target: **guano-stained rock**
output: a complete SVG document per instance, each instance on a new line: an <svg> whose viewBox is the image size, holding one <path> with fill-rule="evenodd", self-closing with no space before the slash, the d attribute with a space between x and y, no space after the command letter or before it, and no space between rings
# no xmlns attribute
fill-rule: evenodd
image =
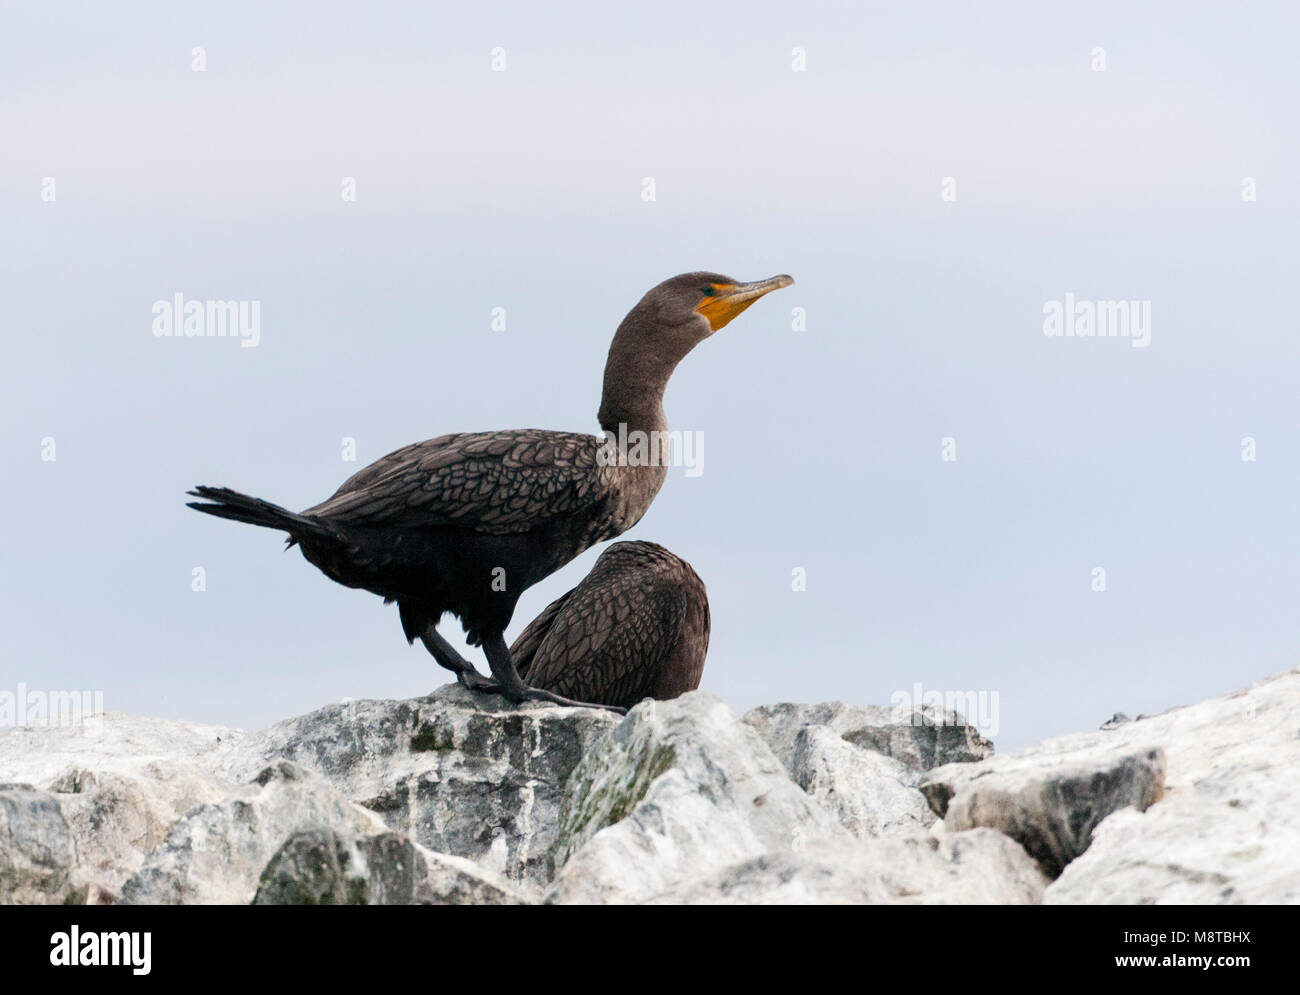
<svg viewBox="0 0 1300 995"><path fill-rule="evenodd" d="M317 772L344 795L376 813L390 827L435 852L465 857L526 887L540 886L549 879L549 852L555 837L559 802L569 775L591 743L619 723L620 717L606 711L531 703L512 707L499 696L474 694L453 683L424 698L408 701L365 701L329 706L249 736L226 766L230 776L246 778L275 758L285 758Z"/></svg>

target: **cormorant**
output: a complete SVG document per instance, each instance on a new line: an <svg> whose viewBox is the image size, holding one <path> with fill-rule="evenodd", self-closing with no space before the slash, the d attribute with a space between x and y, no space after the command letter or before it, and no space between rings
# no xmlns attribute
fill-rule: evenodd
<svg viewBox="0 0 1300 995"><path fill-rule="evenodd" d="M503 637L521 593L593 545L621 534L641 519L664 481L669 454L663 394L672 371L690 351L765 294L794 283L787 275L747 284L715 273L697 272L674 277L649 290L618 326L607 359L598 421L606 437L533 429L448 435L403 447L354 474L327 500L300 513L224 488L197 486L189 506L211 515L285 531L307 559L338 583L371 591L398 605L403 630L410 643L419 637L434 658L470 689L499 691L512 701L532 699L577 704L550 691L524 686ZM436 631L446 611L460 618L470 644L482 646L495 680L487 680ZM619 440L632 441L630 453Z"/></svg>
<svg viewBox="0 0 1300 995"><path fill-rule="evenodd" d="M602 552L591 571L580 584L550 604L518 637L509 650L520 674L529 685L585 702L628 708L647 697L665 701L698 687L703 670L710 631L710 613L704 584L689 564L662 546L646 541L615 542Z"/></svg>

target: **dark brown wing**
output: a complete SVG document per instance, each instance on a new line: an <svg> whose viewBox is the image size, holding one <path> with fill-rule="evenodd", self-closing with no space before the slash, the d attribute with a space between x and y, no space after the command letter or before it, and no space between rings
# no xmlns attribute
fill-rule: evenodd
<svg viewBox="0 0 1300 995"><path fill-rule="evenodd" d="M574 591L571 590L548 605L520 634L510 648L511 657L520 676L526 678L538 650L546 638L555 619Z"/></svg>
<svg viewBox="0 0 1300 995"><path fill-rule="evenodd" d="M531 647L528 683L581 701L628 705L652 695L671 652L681 637L691 591L685 586L659 576L651 566L633 563L599 563L579 586L549 607L525 631L515 645L525 651ZM611 548L606 555L618 548L642 544L624 543Z"/></svg>
<svg viewBox="0 0 1300 995"><path fill-rule="evenodd" d="M331 498L303 512L339 524L435 525L458 526L492 534L523 533L545 519L572 513L604 497L604 486L595 455L602 441L591 435L540 430L514 430L490 433L468 433L449 435L404 447L375 462L348 479Z"/></svg>

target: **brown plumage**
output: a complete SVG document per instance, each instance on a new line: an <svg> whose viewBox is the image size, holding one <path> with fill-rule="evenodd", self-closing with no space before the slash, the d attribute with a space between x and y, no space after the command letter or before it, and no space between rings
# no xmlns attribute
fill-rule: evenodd
<svg viewBox="0 0 1300 995"><path fill-rule="evenodd" d="M577 586L550 604L519 636L511 647L511 656L527 684L581 701L629 708L646 697L667 700L699 687L711 629L706 587L690 565L660 545L644 541L616 542L603 551L590 573Z"/></svg>
<svg viewBox="0 0 1300 995"><path fill-rule="evenodd" d="M435 659L468 687L501 692L514 701L531 698L572 703L553 692L524 686L502 636L522 592L596 543L616 536L638 523L662 485L668 464L666 444L648 464L609 447L607 439L667 432L662 396L674 368L691 350L766 293L794 282L785 275L747 285L714 273L690 273L670 279L650 290L622 321L610 346L598 418L606 437L532 429L448 435L403 447L353 475L327 500L298 513L226 488L196 487L190 507L211 515L283 530L308 560L341 585L369 590L396 604L407 640L420 638ZM460 618L471 644L483 646L495 680L485 680L436 630L447 611Z"/></svg>

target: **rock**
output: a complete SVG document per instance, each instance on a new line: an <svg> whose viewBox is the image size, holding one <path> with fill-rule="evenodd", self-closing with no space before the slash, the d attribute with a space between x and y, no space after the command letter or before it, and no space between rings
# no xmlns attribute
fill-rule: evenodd
<svg viewBox="0 0 1300 995"><path fill-rule="evenodd" d="M196 805L219 800L233 785L214 771L223 757L233 751L243 734L237 730L201 724L107 713L97 720L75 725L23 726L0 731L0 780L26 781L52 794L72 835L78 855L69 900L109 901L161 842L177 819Z"/></svg>
<svg viewBox="0 0 1300 995"><path fill-rule="evenodd" d="M374 811L390 827L435 852L465 857L526 886L542 886L550 877L549 855L555 838L560 799L569 775L591 743L619 723L620 717L606 711L532 703L512 707L499 696L477 695L453 683L424 698L408 701L365 701L331 706L278 724L245 740L224 766L229 776L246 779L275 758L287 759L317 772L346 797Z"/></svg>
<svg viewBox="0 0 1300 995"><path fill-rule="evenodd" d="M1036 904L1049 881L1022 848L1000 833L985 828L956 834L883 839L800 852L780 851L767 853L663 893L650 900L657 904Z"/></svg>
<svg viewBox="0 0 1300 995"><path fill-rule="evenodd" d="M814 725L801 729L796 738L789 768L792 779L854 835L862 838L923 833L937 820L917 786L920 775L899 761L880 753L853 745L828 726Z"/></svg>
<svg viewBox="0 0 1300 995"><path fill-rule="evenodd" d="M20 726L0 730L0 778L11 779L16 771L36 786L52 783L75 769L99 770L110 769L126 774L143 774L152 781L168 777L173 770L192 768L211 773L222 758L233 751L245 734L241 730L189 722L143 717L107 712L99 720L69 725Z"/></svg>
<svg viewBox="0 0 1300 995"><path fill-rule="evenodd" d="M1061 763L1058 758L1038 758L1024 764L1005 758L976 765L962 765L935 770L921 787L936 813L943 816L946 830L952 833L981 826L996 829L1022 844L1053 878L1089 846L1093 829L1110 814L1131 805L1143 811L1159 798L1164 783L1165 756L1159 748L1094 757L1084 762Z"/></svg>
<svg viewBox="0 0 1300 995"><path fill-rule="evenodd" d="M942 711L932 707L888 708L831 702L814 705L782 704L756 707L744 716L744 722L759 732L789 772L791 777L857 837L923 833L936 819L917 787L920 773L940 763L974 761L993 754L993 746L954 711Z"/></svg>
<svg viewBox="0 0 1300 995"><path fill-rule="evenodd" d="M974 824L1002 828L1059 876L1044 894L1045 903L1282 903L1300 901L1300 805L1292 786L1300 758L1300 743L1295 716L1300 713L1300 669L1264 680L1246 691L1086 733L1057 738L975 764L949 765L930 772L922 788L950 831Z"/></svg>
<svg viewBox="0 0 1300 995"><path fill-rule="evenodd" d="M492 905L523 904L526 900L503 880L465 859L432 853L399 833L383 832L370 836L358 836L327 827L295 832L274 855L261 875L254 905L366 905L455 904Z"/></svg>
<svg viewBox="0 0 1300 995"><path fill-rule="evenodd" d="M743 720L757 731L786 766L791 767L798 735L806 726L827 726L849 743L893 758L912 770L925 771L939 765L980 760L993 754L993 744L984 738L955 711L945 711L928 706L906 707L858 706L836 701L812 705L785 703L761 706L746 713Z"/></svg>
<svg viewBox="0 0 1300 995"><path fill-rule="evenodd" d="M1122 809L1100 824L1086 853L1068 865L1044 896L1046 903L1189 904L1292 904L1300 902L1300 794L1295 787L1300 754L1300 669L1293 669L1225 697L1148 716L1108 732L1088 733L1047 741L1035 749L1068 758L1160 748L1165 752L1167 766L1164 797L1141 813L1135 809Z"/></svg>
<svg viewBox="0 0 1300 995"><path fill-rule="evenodd" d="M123 886L121 901L125 904L247 904L254 898L262 871L287 838L300 830L327 827L341 828L355 835L376 835L386 829L379 817L347 800L316 774L282 759L263 770L253 782L235 789L219 802L198 806L180 820L144 864Z"/></svg>
<svg viewBox="0 0 1300 995"><path fill-rule="evenodd" d="M866 708L839 703L765 706L739 719L717 698L697 691L670 702L643 702L622 720L606 712L533 703L519 708L451 686L422 699L334 705L252 735L216 727L114 715L84 727L24 727L0 731L0 902L264 903L439 903L775 902L1006 903L1300 903L1300 804L1293 788L1300 761L1300 673L1297 668L1220 699L1123 722L1119 714L1101 730L1053 739L1002 757L950 713Z"/></svg>
<svg viewBox="0 0 1300 995"><path fill-rule="evenodd" d="M62 904L73 898L72 872L76 862L76 853L72 834L54 797L27 784L0 784L0 904L38 905L43 904Z"/></svg>
<svg viewBox="0 0 1300 995"><path fill-rule="evenodd" d="M1126 713L1118 712L1105 722L1100 725L1099 729L1104 730L1110 730L1133 721Z"/></svg>
<svg viewBox="0 0 1300 995"><path fill-rule="evenodd" d="M559 870L546 901L554 903L640 902L768 851L801 851L810 847L852 840L835 819L789 779L781 764L752 727L738 720L728 707L712 695L697 690L670 701L646 701L635 707L620 725L590 748L571 776L560 810L553 860Z"/></svg>

